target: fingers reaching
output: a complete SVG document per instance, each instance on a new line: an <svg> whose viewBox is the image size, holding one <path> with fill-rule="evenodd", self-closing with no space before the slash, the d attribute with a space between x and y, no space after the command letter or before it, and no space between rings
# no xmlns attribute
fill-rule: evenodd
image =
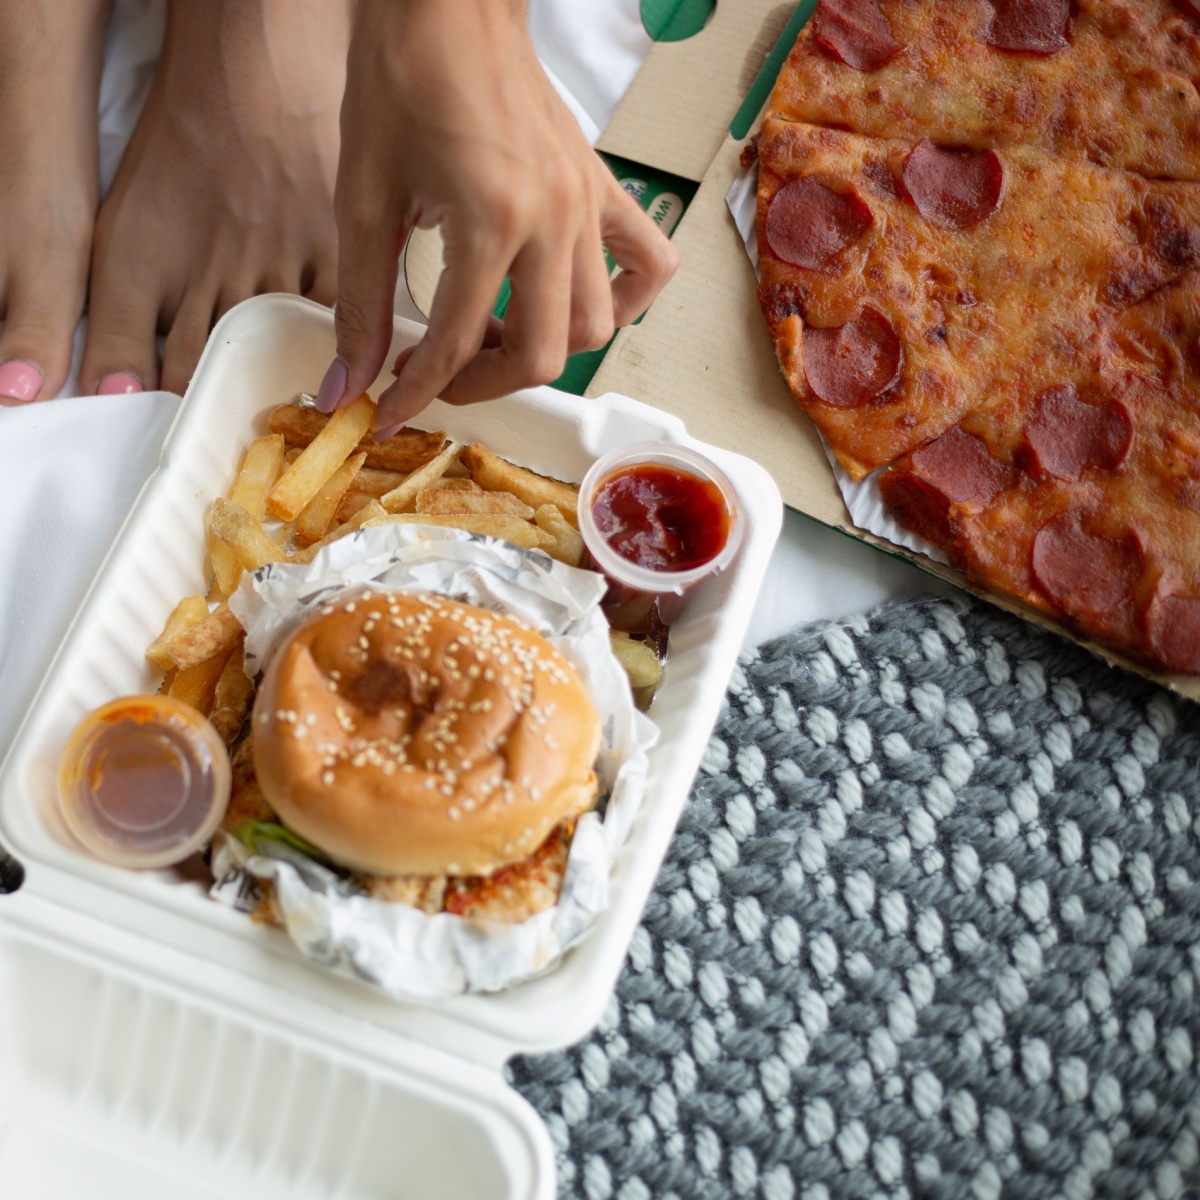
<svg viewBox="0 0 1200 1200"><path fill-rule="evenodd" d="M445 388L480 352L491 321L494 302L503 282L507 260L502 250L494 245L485 250L473 236L456 239L454 230L447 230L447 267L440 278L431 309L428 331L403 366L396 381L381 395L375 425L377 429L410 419L438 395L445 395ZM485 355L499 352L486 350Z"/></svg>
<svg viewBox="0 0 1200 1200"><path fill-rule="evenodd" d="M601 228L606 246L621 270L612 283L612 299L614 322L619 327L629 324L642 314L674 274L679 262L677 250L632 198L612 179L612 185L606 188L601 214Z"/></svg>
<svg viewBox="0 0 1200 1200"><path fill-rule="evenodd" d="M364 393L383 367L392 338L394 297L399 268L399 255L408 232L374 203L365 215L362 210L362 188L345 177L349 174L340 168L335 205L339 235L338 282L335 316L337 356L327 371L316 396L317 408L326 413Z"/></svg>

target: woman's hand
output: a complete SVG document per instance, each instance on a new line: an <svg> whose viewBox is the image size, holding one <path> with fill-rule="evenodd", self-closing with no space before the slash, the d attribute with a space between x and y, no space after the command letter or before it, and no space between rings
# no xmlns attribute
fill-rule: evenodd
<svg viewBox="0 0 1200 1200"><path fill-rule="evenodd" d="M674 272L678 257L670 243L621 187L590 147L540 67L527 32L523 3L512 0L360 0L350 53L335 204L339 236L339 281L336 317L338 354L319 390L318 404L327 411L365 391L381 370L391 341L393 303L400 253L411 229L441 227L446 263L433 300L428 331L394 366L397 380L381 395L374 427L388 431L419 413L436 395L453 404L481 401L558 378L569 354L604 346L616 328L638 317ZM512 294L502 324L490 315L506 274ZM622 269L610 281L602 242Z"/></svg>

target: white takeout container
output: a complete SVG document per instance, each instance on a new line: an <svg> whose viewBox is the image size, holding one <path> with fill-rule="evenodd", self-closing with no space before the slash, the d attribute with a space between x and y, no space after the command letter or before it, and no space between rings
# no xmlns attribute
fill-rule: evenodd
<svg viewBox="0 0 1200 1200"><path fill-rule="evenodd" d="M699 584L671 633L669 658L651 714L662 734L651 754L646 799L614 866L610 906L583 941L546 974L498 993L465 995L433 1004L403 1003L303 962L285 935L208 898L203 885L174 871L134 872L105 866L74 844L58 815L54 793L56 757L71 729L87 711L116 696L156 689L160 679L143 654L179 597L204 590L205 522L209 504L229 486L248 440L265 431L265 412L319 381L335 350L331 312L297 297L264 296L235 307L215 328L161 456L78 612L0 771L0 839L27 867L24 888L0 899L0 1195L43 1200L190 1200L194 1197L485 1198L550 1198L556 1191L549 1134L531 1107L503 1082L502 1066L512 1055L561 1048L583 1038L601 1018L711 733L782 519L779 493L767 472L746 458L690 440L679 419L615 394L587 401L542 387L472 408L433 404L416 423L489 448L533 469L578 482L597 456L627 442L659 440L696 446L728 474L747 519L741 551L727 570ZM421 337L422 327L398 319L388 360Z"/></svg>

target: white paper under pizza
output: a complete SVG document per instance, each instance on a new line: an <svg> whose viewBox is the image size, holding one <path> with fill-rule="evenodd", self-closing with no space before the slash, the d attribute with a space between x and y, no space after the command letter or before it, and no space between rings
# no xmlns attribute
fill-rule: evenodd
<svg viewBox="0 0 1200 1200"><path fill-rule="evenodd" d="M258 879L271 880L288 934L304 956L315 963L368 982L397 997L436 998L467 991L494 990L547 969L583 935L608 902L608 873L643 798L648 751L658 736L656 726L634 708L626 674L611 652L608 625L599 607L606 585L598 574L565 566L545 554L450 528L391 524L365 528L328 546L307 565L274 563L246 576L229 603L246 630L246 671L253 678L289 633L313 611L348 589L433 592L521 619L543 634L575 667L602 718L603 741L597 766L604 813L589 812L578 820L557 905L519 924L481 924L450 914L427 915L416 908L363 895L339 875L280 842L257 854L233 837L220 835L214 844L214 897L243 908Z"/></svg>
<svg viewBox="0 0 1200 1200"><path fill-rule="evenodd" d="M878 483L879 469L857 482L850 478L822 435L822 444L853 523L859 528L907 549L920 553L942 563L949 563L949 558L940 548L908 531L889 514L883 503ZM725 198L755 270L759 275L759 262L756 225L757 197L757 169L741 170Z"/></svg>

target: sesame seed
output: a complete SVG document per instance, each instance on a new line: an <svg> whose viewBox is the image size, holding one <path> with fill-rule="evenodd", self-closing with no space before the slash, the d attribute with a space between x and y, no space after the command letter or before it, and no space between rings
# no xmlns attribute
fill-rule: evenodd
<svg viewBox="0 0 1200 1200"><path fill-rule="evenodd" d="M452 806L447 809L447 815L451 821L455 821L459 820L461 815L459 810L456 806Z"/></svg>
<svg viewBox="0 0 1200 1200"><path fill-rule="evenodd" d="M321 778L324 785L329 786L333 784L335 780L335 774L331 771L325 771Z"/></svg>
<svg viewBox="0 0 1200 1200"><path fill-rule="evenodd" d="M356 604L353 602L348 602L345 606L344 611L347 613L354 613L356 610Z"/></svg>

